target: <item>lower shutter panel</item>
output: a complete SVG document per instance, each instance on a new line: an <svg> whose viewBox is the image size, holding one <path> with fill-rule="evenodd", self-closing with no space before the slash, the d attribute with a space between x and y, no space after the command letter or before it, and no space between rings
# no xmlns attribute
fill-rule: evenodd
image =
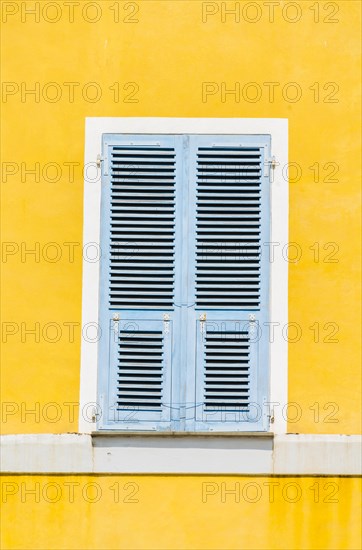
<svg viewBox="0 0 362 550"><path fill-rule="evenodd" d="M204 335L204 407L205 411L222 410L247 410L250 399L250 342L248 331L241 328L233 330L206 331Z"/></svg>
<svg viewBox="0 0 362 550"><path fill-rule="evenodd" d="M141 430L162 428L159 423L169 421L170 417L171 382L171 357L172 321L165 322L158 320L138 320L121 320L112 337L111 345L112 351L111 358L114 377L112 382L113 390L113 404L112 408L114 412L113 421L121 423L120 428Z"/></svg>
<svg viewBox="0 0 362 550"><path fill-rule="evenodd" d="M150 330L134 331L125 329L121 330L118 339L118 370L117 393L117 404L120 409L130 407L141 410L148 410L161 411L164 370L163 365L165 352L162 329L156 330L150 326Z"/></svg>
<svg viewBox="0 0 362 550"><path fill-rule="evenodd" d="M197 340L196 391L196 425L199 430L225 431L244 430L247 424L249 430L260 421L260 416L255 408L255 385L257 373L258 359L257 322L250 323L247 319L241 320L223 320L219 319L214 321L201 321L197 322L198 334Z"/></svg>

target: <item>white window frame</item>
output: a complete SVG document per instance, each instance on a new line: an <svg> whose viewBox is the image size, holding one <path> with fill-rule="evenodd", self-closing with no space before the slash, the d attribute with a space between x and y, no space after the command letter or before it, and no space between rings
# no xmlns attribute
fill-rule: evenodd
<svg viewBox="0 0 362 550"><path fill-rule="evenodd" d="M288 379L288 343L285 337L285 329L288 323L288 262L283 256L283 249L288 243L288 216L289 212L287 171L288 159L288 120L277 118L150 118L146 117L134 118L92 117L86 118L85 133L84 200L83 245L89 254L83 253L82 310L82 329L80 386L79 433L91 433L96 432L96 417L100 409L97 403L97 370L98 347L95 326L99 318L99 284L100 262L91 260L100 241L100 215L101 187L100 170L96 163L101 154L102 133L155 134L271 134L271 148L275 163L271 185L271 242L275 244L264 249L263 254L273 249L273 254L270 269L270 322L275 323L275 331L269 330L270 338L270 407L272 418L269 431L276 434L287 434L287 423L286 414Z"/></svg>

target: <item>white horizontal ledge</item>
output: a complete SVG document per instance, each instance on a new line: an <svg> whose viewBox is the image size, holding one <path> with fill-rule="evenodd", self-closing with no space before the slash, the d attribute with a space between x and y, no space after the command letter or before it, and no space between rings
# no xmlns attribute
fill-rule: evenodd
<svg viewBox="0 0 362 550"><path fill-rule="evenodd" d="M252 437L202 436L185 436L181 438L168 437L134 437L130 436L121 438L105 437L94 437L93 447L94 465L97 472L119 473L120 469L128 473L153 473L206 474L221 473L228 474L245 472L250 474L269 473L272 469L273 441L270 437L256 436Z"/></svg>
<svg viewBox="0 0 362 550"><path fill-rule="evenodd" d="M196 474L277 475L359 475L361 471L361 455L362 437L354 435L279 435L272 437L253 436L225 437L186 436L181 438L156 436L95 436L80 434L38 434L34 435L9 435L1 436L1 472L9 474L146 474Z"/></svg>
<svg viewBox="0 0 362 550"><path fill-rule="evenodd" d="M295 474L302 473L316 475L357 475L361 474L362 462L362 437L357 435L308 435L291 434L287 435L279 435L275 438L274 449L273 474Z"/></svg>
<svg viewBox="0 0 362 550"><path fill-rule="evenodd" d="M93 468L92 461L92 443L91 438L87 435L79 434L20 434L18 435L4 435L0 437L0 471L7 473L78 473L82 472L87 473L92 472Z"/></svg>

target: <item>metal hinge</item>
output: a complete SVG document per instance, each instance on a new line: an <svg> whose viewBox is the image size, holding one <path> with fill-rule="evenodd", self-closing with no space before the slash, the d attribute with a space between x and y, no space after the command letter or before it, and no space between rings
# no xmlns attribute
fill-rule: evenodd
<svg viewBox="0 0 362 550"><path fill-rule="evenodd" d="M274 155L272 158L268 159L267 163L269 167L268 174L265 175L270 178L271 183L273 183L274 179L274 173L275 169L279 164L275 158Z"/></svg>
<svg viewBox="0 0 362 550"><path fill-rule="evenodd" d="M103 170L105 176L109 175L108 174L108 162L107 151L106 149L105 156L101 156L100 154L97 155L96 164L97 168L100 169L101 169L102 165L102 163L104 163Z"/></svg>
<svg viewBox="0 0 362 550"><path fill-rule="evenodd" d="M92 409L92 414L91 419L92 423L96 423L100 417L101 416L99 411L98 411L96 406L93 406Z"/></svg>

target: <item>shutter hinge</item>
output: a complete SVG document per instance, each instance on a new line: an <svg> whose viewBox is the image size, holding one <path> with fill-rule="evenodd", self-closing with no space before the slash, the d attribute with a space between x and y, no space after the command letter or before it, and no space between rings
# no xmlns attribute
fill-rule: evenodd
<svg viewBox="0 0 362 550"><path fill-rule="evenodd" d="M105 147L104 153L104 157L100 154L97 155L96 164L97 168L101 169L101 164L104 163L104 169L103 167L104 175L108 175L108 149L109 148Z"/></svg>
<svg viewBox="0 0 362 550"><path fill-rule="evenodd" d="M268 422L272 425L275 421L275 412L273 403L268 401L266 397L263 397L263 412L263 416L268 419Z"/></svg>
<svg viewBox="0 0 362 550"><path fill-rule="evenodd" d="M267 411L266 416L271 424L274 423L275 419L275 415L274 406L269 406ZM269 404L265 398L264 398L263 402L264 406Z"/></svg>
<svg viewBox="0 0 362 550"><path fill-rule="evenodd" d="M99 419L101 415L99 411L98 412L97 407L92 407L92 414L91 419L92 423L96 423Z"/></svg>
<svg viewBox="0 0 362 550"><path fill-rule="evenodd" d="M273 156L266 161L266 165L269 166L268 174L265 174L266 176L270 178L271 182L273 182L274 176L274 174L273 173L276 167L279 166L279 162L275 159L275 156Z"/></svg>
<svg viewBox="0 0 362 550"><path fill-rule="evenodd" d="M268 178L272 184L274 180L274 172L276 167L280 164L275 158L275 156L270 157L272 158L266 158L264 165L265 169L264 170L264 176Z"/></svg>

